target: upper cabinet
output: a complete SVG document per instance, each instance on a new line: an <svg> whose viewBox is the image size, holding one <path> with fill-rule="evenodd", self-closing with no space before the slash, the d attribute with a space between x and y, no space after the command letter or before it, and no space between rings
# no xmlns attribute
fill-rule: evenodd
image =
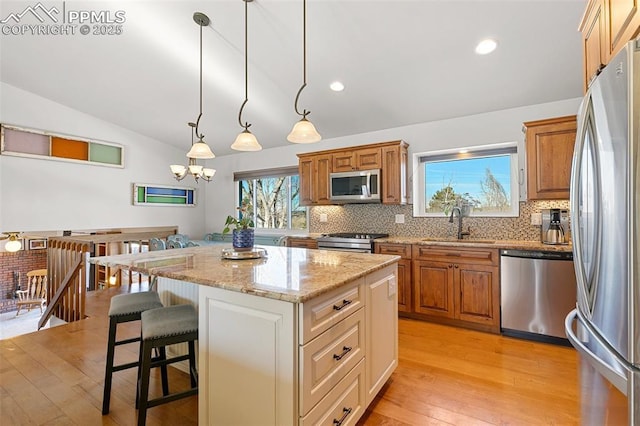
<svg viewBox="0 0 640 426"><path fill-rule="evenodd" d="M330 204L329 181L329 176L332 171L332 158L330 154L321 154L317 155L311 154L299 154L299 173L300 181L299 185L300 197L300 204L305 206L322 205Z"/></svg>
<svg viewBox="0 0 640 426"><path fill-rule="evenodd" d="M364 149L358 149L342 151L332 154L332 168L333 172L345 172L359 170L381 169L381 148L366 148Z"/></svg>
<svg viewBox="0 0 640 426"><path fill-rule="evenodd" d="M584 74L584 84L585 92L594 77L627 42L637 37L640 32L640 10L638 9L640 0L589 0L580 25L580 30L583 36Z"/></svg>
<svg viewBox="0 0 640 426"><path fill-rule="evenodd" d="M523 123L526 133L525 138L527 165L527 187L528 199L533 200L560 199L569 199L571 165L576 134L576 116L568 116Z"/></svg>
<svg viewBox="0 0 640 426"><path fill-rule="evenodd" d="M407 170L408 154L408 145L403 141L393 141L347 148L299 154L300 196L300 203L307 206L331 204L329 190L329 177L332 172L344 172L358 170L381 169L382 204L405 204L408 200Z"/></svg>

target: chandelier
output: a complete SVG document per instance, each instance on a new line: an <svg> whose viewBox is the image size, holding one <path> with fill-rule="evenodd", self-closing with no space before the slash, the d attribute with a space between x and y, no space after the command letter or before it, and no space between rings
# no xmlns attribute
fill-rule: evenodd
<svg viewBox="0 0 640 426"><path fill-rule="evenodd" d="M195 123L191 122L187 124L192 128L192 143L191 148L186 156L190 159L187 166L181 165L170 165L171 171L178 182L184 178L188 172L193 176L196 182L201 178L209 182L213 177L215 173L215 169L206 168L196 164L196 159L211 159L215 157L213 152L203 139L205 135L198 131L199 122L202 116L202 67L202 37L203 27L209 25L210 19L204 14L200 12L195 12L193 16L194 21L200 28L200 69L199 92L200 99L199 106L199 114ZM194 133L198 139L194 144L193 139Z"/></svg>

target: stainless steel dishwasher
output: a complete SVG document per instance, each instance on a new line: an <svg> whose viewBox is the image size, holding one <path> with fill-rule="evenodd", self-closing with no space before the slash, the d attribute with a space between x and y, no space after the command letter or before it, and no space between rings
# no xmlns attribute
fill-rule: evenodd
<svg viewBox="0 0 640 426"><path fill-rule="evenodd" d="M548 342L568 345L564 329L564 318L576 305L576 282L573 264L573 256L571 252L532 251L527 250L500 250L501 280L501 330L504 335Z"/></svg>

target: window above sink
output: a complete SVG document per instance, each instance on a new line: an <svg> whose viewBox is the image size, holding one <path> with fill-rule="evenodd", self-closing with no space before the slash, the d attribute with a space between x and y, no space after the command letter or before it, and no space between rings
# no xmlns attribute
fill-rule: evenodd
<svg viewBox="0 0 640 426"><path fill-rule="evenodd" d="M416 170L413 186L414 201L413 210L414 217L438 217L449 216L454 206L461 207L464 216L489 217L517 217L519 213L519 197L517 144L510 143L443 151L414 153L414 170Z"/></svg>

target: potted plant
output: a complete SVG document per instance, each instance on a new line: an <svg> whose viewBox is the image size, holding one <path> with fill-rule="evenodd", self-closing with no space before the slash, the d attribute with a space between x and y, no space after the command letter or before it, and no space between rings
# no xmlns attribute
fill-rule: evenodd
<svg viewBox="0 0 640 426"><path fill-rule="evenodd" d="M237 218L231 215L227 216L222 234L225 235L234 227L232 235L232 246L238 251L251 250L254 244L254 223L252 217L248 212L248 206L243 203L241 207L237 207L239 214Z"/></svg>

